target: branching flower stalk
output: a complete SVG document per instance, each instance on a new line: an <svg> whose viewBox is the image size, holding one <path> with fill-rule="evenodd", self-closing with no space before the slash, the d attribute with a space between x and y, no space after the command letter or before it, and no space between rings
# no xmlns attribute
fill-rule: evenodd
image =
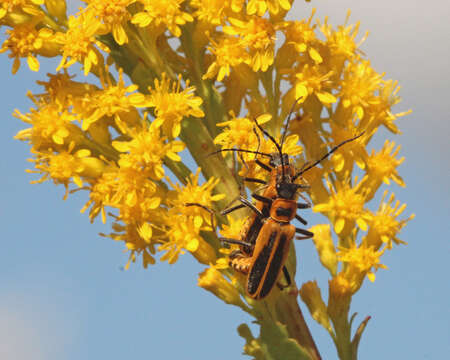
<svg viewBox="0 0 450 360"><path fill-rule="evenodd" d="M359 35L359 24L350 24L348 15L344 24L336 28L310 14L299 20L285 20L292 3L287 0L85 0L82 7L68 16L65 0L5 0L0 5L0 24L7 32L0 51L12 58L12 72L16 73L25 59L30 70L39 71L40 62L52 56L61 59L55 72L40 82L42 93L28 95L35 106L26 113L16 110L13 115L30 126L17 134L16 139L30 143L34 169L29 171L39 175L38 183L49 180L66 188L65 198L78 191L86 191L88 199L81 211L87 213L91 222L97 218L112 223L112 230L104 236L123 243L129 254L126 269L134 262L146 267L162 260L174 265L181 254L189 253L205 266L198 279L198 285L227 303L238 307L253 316L260 327L260 335L254 336L246 324L241 324L237 330L245 340L244 353L256 359L320 359L319 351L307 326L297 301L300 296L314 319L328 331L342 360L355 360L360 339L369 317L352 331L351 299L367 278L373 283L377 269L387 268L380 262L382 254L405 242L398 238L399 232L413 216L400 218L405 208L387 188L393 182L401 186L406 185L396 170L404 158L397 159L400 147L388 139L380 150L368 150L369 144L381 126L398 135L396 120L409 112L393 114L392 109L399 101L397 83L376 72L359 47L366 37ZM209 213L198 207L186 207L185 203L199 203L218 212L238 196L243 176L265 179L268 175L255 166L256 155L250 153L207 155L219 149L234 148L272 152L277 149L255 128L254 119L279 141L282 126L292 106L298 100L283 150L294 159L296 168L319 158L335 145L364 131L364 135L342 148L299 180L311 185L307 194L314 205L313 210L327 216L328 222L310 227L321 264L329 271L328 300L324 299L314 274L298 288L294 285L282 292L276 287L264 301L249 299L244 290L245 277L229 268L227 256L233 249L222 248L216 235L237 238L248 213L240 211L226 217L217 216L218 229L213 228ZM287 268L295 275L295 246L291 245ZM378 211L369 210L368 204L384 188ZM197 166L187 165L183 151L189 152ZM74 75L80 67L84 74Z"/></svg>

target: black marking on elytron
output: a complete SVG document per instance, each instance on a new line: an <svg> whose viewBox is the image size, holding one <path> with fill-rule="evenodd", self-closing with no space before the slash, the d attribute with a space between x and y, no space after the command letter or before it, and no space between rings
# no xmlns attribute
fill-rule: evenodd
<svg viewBox="0 0 450 360"><path fill-rule="evenodd" d="M273 231L270 235L268 244L263 248L259 255L254 262L251 270L248 276L248 282L247 286L248 286L247 290L250 295L254 294L257 290L261 281L268 263L272 249L274 245L275 240L278 234L278 231Z"/></svg>
<svg viewBox="0 0 450 360"><path fill-rule="evenodd" d="M253 245L255 244L257 238L261 228L263 224L261 220L258 216L256 216L249 229L247 233L246 240L249 243ZM253 251L253 246L245 246L244 245L243 250L246 254L251 255Z"/></svg>
<svg viewBox="0 0 450 360"><path fill-rule="evenodd" d="M283 255L285 246L287 239L286 234L282 234L276 248L270 264L269 268L266 273L267 273L265 279L258 297L263 298L268 295L268 294L273 287L278 277L278 275L282 266Z"/></svg>
<svg viewBox="0 0 450 360"><path fill-rule="evenodd" d="M280 207L276 208L276 215L279 217L289 217L289 219L292 215L292 210L291 208L287 208Z"/></svg>

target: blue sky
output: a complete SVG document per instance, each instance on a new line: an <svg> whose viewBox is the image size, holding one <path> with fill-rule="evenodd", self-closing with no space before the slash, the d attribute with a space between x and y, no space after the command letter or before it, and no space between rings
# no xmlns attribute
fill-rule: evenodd
<svg viewBox="0 0 450 360"><path fill-rule="evenodd" d="M3 242L0 257L0 359L32 360L153 358L170 359L240 359L244 341L237 335L236 326L251 319L237 309L225 305L196 285L196 274L203 269L187 254L174 266L159 264L146 270L134 265L127 271L121 270L127 259L122 244L98 236L98 232L107 232L108 228L97 221L92 225L79 210L87 199L81 192L63 202L64 189L49 183L29 185L34 176L23 171L31 165L25 161L29 156L28 146L11 138L25 125L10 115L15 107L25 113L31 105L24 96L28 89L40 91L33 82L54 69L52 62L38 74L31 73L24 65L16 76L10 74L11 63L5 55L0 55L2 75L0 106L2 122L0 136L0 220ZM398 247L384 256L383 261L390 269L378 271L375 283L366 282L352 303L352 310L358 312L360 321L367 315L372 316L360 345L360 359L444 359L450 352L450 308L448 304L450 289L448 277L450 202L449 120L450 107L448 99L450 46L449 2L433 1L433 8L420 0L376 1L371 2L322 0L306 4L298 0L291 17L308 17L313 5L318 7L318 18L329 15L331 24L343 23L348 8L352 9L351 23L361 20L361 33L370 30L369 38L362 47L377 71L386 71L386 77L400 80L402 101L394 110L398 112L413 108L412 114L397 121L403 135L394 137L381 131L377 143L383 142L386 135L402 145L401 155L407 158L398 170L407 183L406 189L391 186L398 199L408 204L405 217L413 211L416 215L399 237L408 242L408 246ZM310 242L296 243L300 266L297 283L316 278L324 288L326 278ZM324 359L336 359L335 350L327 333L306 316ZM322 221L320 217L310 214L310 224Z"/></svg>

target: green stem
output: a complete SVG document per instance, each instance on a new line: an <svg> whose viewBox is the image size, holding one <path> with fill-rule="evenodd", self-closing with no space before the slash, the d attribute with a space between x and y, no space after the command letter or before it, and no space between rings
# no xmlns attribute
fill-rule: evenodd
<svg viewBox="0 0 450 360"><path fill-rule="evenodd" d="M204 101L203 105L205 113L206 126L212 137L218 136L219 131L216 124L226 120L226 113L220 95L214 87L212 80L203 80L202 76L205 72L203 59L205 50L204 47L200 48L194 43L192 35L194 31L195 24L190 23L185 25L183 33L180 38L181 44L191 71L190 72L191 78L196 88L197 92Z"/></svg>
<svg viewBox="0 0 450 360"><path fill-rule="evenodd" d="M186 185L188 181L187 180L192 172L189 169L183 162L179 161L174 161L168 158L164 158L164 165L168 167L171 171L183 185Z"/></svg>

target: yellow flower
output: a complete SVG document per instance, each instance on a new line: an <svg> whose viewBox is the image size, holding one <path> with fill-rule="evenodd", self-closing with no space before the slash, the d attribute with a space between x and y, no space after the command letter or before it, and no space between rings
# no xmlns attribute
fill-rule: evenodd
<svg viewBox="0 0 450 360"><path fill-rule="evenodd" d="M160 137L160 132L153 123L149 126L144 124L141 129L128 129L127 134L133 139L129 141L113 141L112 146L117 150L122 153L118 162L119 166L123 169L128 168L143 172L148 177L155 180L159 180L163 178L164 174L164 170L162 166L164 157L166 156L173 161L180 161L181 159L177 153L184 149L184 144L180 141L165 142L165 138Z"/></svg>
<svg viewBox="0 0 450 360"><path fill-rule="evenodd" d="M230 75L230 70L241 64L249 64L251 61L250 55L246 51L246 46L240 39L232 37L234 38L223 38L218 42L211 40L212 46L208 46L208 50L215 56L215 60L208 66L207 72L203 75L203 79L209 79L217 77L216 81L222 81L225 77Z"/></svg>
<svg viewBox="0 0 450 360"><path fill-rule="evenodd" d="M24 23L26 24L16 26L13 30L6 30L6 32L9 36L9 38L5 40L0 49L0 53L6 52L8 49L10 52L9 57L14 59L12 70L13 75L17 72L20 67L20 58L27 58L27 62L31 71L39 71L40 64L35 55L37 54L41 54L45 56L56 56L57 52L57 49L50 40L53 34L51 30L44 28L37 30L33 23Z"/></svg>
<svg viewBox="0 0 450 360"><path fill-rule="evenodd" d="M263 140L264 136L259 129L256 128L255 121L247 118L241 118L237 117L231 112L232 119L221 123L216 124L220 127L227 127L214 139L214 143L220 145L222 149L231 148L241 149L260 152L270 154L278 151L276 147L271 141ZM259 167L255 166L255 160L262 158L258 155L244 152L240 152L237 157L245 164L239 175L244 176L261 178L268 174ZM298 145L298 136L294 135L290 135L286 137L283 147L283 153L293 156L298 155L302 152L302 147ZM261 125L271 120L271 114L263 114L256 118L257 123ZM279 143L281 139L276 139Z"/></svg>
<svg viewBox="0 0 450 360"><path fill-rule="evenodd" d="M322 104L328 107L337 101L336 97L330 92L331 83L330 78L333 72L329 71L325 73L322 72L322 68L318 66L306 64L302 67L295 70L295 79L290 80L295 86L292 91L295 91L295 99L303 98L304 102L308 96L315 95Z"/></svg>
<svg viewBox="0 0 450 360"><path fill-rule="evenodd" d="M286 39L284 47L290 50L285 54L280 50L284 57L280 59L280 66L289 67L289 61L293 62L302 53L306 53L309 59L313 60L317 64L322 63L323 59L320 53L320 48L321 44L315 33L316 24L312 25L310 24L315 13L315 9L313 9L311 15L307 20L287 22L285 26L284 32ZM287 59L285 55L288 55L289 53L290 59Z"/></svg>
<svg viewBox="0 0 450 360"><path fill-rule="evenodd" d="M331 235L330 226L328 225L315 225L309 229L314 235L313 240L321 262L324 267L329 271L332 276L335 276L337 273L338 262L335 249Z"/></svg>
<svg viewBox="0 0 450 360"><path fill-rule="evenodd" d="M338 151L332 156L331 161L333 172L346 174L351 173L355 162L360 168L365 169L368 156L365 147L366 141L370 138L370 134L364 134L363 136L345 145L344 149ZM331 136L333 140L332 145L336 146L344 141L349 139L362 133L362 130L359 130L360 126L355 126L349 119L348 123L342 124L342 128L340 124L331 123Z"/></svg>
<svg viewBox="0 0 450 360"><path fill-rule="evenodd" d="M167 216L166 222L168 227L167 234L168 241L158 247L158 251L165 251L164 256L163 254L160 260L167 261L171 264L176 262L180 254L183 254L185 249L192 253L201 263L206 264L215 262L216 258L214 249L204 240L200 234L200 230L208 230L208 228L204 229L195 222L195 217L189 216L182 216L173 211Z"/></svg>
<svg viewBox="0 0 450 360"><path fill-rule="evenodd" d="M389 190L386 190L382 197L378 211L368 220L369 230L367 234L363 239L363 244L369 247L370 246L378 250L384 242L389 250L392 248L392 242L399 244L407 244L396 236L406 224L409 221L413 219L415 215L413 213L408 219L398 220L398 216L402 214L406 207L406 203L400 206L400 202L398 200L393 207L393 205L395 198L394 194L391 194L387 202L384 202Z"/></svg>
<svg viewBox="0 0 450 360"><path fill-rule="evenodd" d="M30 173L39 173L43 175L40 179L31 183L41 183L50 179L56 184L63 184L66 189L65 198L67 197L71 181L81 188L83 184L82 176L90 182L101 175L104 165L102 161L92 156L89 150L83 149L78 150L72 154L75 144L72 142L69 146L67 151L61 151L57 154L32 151L37 158L31 160L35 165L36 170L29 170Z"/></svg>
<svg viewBox="0 0 450 360"><path fill-rule="evenodd" d="M11 26L22 24L30 20L31 16L35 16L37 17L43 13L39 7L39 6L44 4L44 0L3 0L0 4L0 24L4 23Z"/></svg>
<svg viewBox="0 0 450 360"><path fill-rule="evenodd" d="M376 98L375 91L378 90L382 81L382 76L373 70L369 61L365 60L355 63L352 62L348 63L343 72L343 78L341 81L341 89L337 95L341 100L344 109L349 109L351 114L356 114L359 119L362 119L364 115L364 109L371 105L376 104L379 100Z"/></svg>
<svg viewBox="0 0 450 360"><path fill-rule="evenodd" d="M93 12L88 12L84 11L79 13L79 17L70 16L68 22L68 30L64 33L56 33L54 39L56 43L62 45L62 59L56 70L69 67L78 61L84 66L84 74L87 75L91 70L93 66L103 65L103 57L100 52L95 46L103 51L108 52L109 50L105 45L96 39L96 35L101 35L101 24L97 21Z"/></svg>
<svg viewBox="0 0 450 360"><path fill-rule="evenodd" d="M14 116L31 125L31 127L27 129L19 131L15 138L24 141L29 141L36 151L46 151L50 149L58 150L67 149L68 144L72 142L79 144L84 142L84 135L79 127L72 123L78 118L72 114L64 107L55 103L45 104L36 99L30 95L30 97L38 107L38 109L30 109L30 114L21 114L17 109Z"/></svg>
<svg viewBox="0 0 450 360"><path fill-rule="evenodd" d="M119 69L118 82L113 85L109 79L106 83L101 77L103 89L94 91L84 95L83 101L77 109L83 115L82 130L88 130L92 124L105 117L110 118L114 118L116 124L121 131L125 131L126 123L133 119L131 124L134 125L139 117L135 107L144 107L146 104L145 96L139 92L135 92L138 86L134 84L125 87L121 69Z"/></svg>
<svg viewBox="0 0 450 360"><path fill-rule="evenodd" d="M227 223L222 225L222 226L219 232L221 236L227 238L238 239L241 231L244 226L244 223L248 220L244 217L241 217L237 218L227 215Z"/></svg>
<svg viewBox="0 0 450 360"><path fill-rule="evenodd" d="M221 200L225 198L226 194L217 194L213 195L213 191L219 182L219 179L215 179L212 177L207 181L201 185L198 184L199 182L200 169L198 169L195 175L191 174L186 185L181 187L179 184L172 184L169 178L167 181L172 185L173 191L168 196L168 204L172 207L176 208L182 214L194 218L194 223L199 227L205 223L212 227L209 213L203 209L197 206L186 206L187 203L193 203L200 204L209 208L213 207L213 203ZM210 230L215 231L215 228Z"/></svg>
<svg viewBox="0 0 450 360"><path fill-rule="evenodd" d="M180 252L184 249L189 251L202 263L206 264L215 262L216 258L215 252L211 246L200 235L200 231L212 231L215 235L215 228L212 228L211 219L211 214L197 206L186 206L187 203L196 203L211 208L213 203L224 198L225 194L219 194L213 195L212 192L219 181L212 178L202 185L198 185L199 170L195 175L191 174L186 186L175 185L167 178L173 189L167 196L167 204L170 208L167 218L167 243L161 246L159 250L168 252L161 259L168 260L170 264L176 261Z"/></svg>
<svg viewBox="0 0 450 360"><path fill-rule="evenodd" d="M212 25L220 25L225 23L225 18L231 15L236 12L240 12L244 3L244 0L191 0L190 5L195 9L194 16L196 19L210 23Z"/></svg>
<svg viewBox="0 0 450 360"><path fill-rule="evenodd" d="M359 22L355 25L348 25L348 21L350 16L350 11L349 9L344 25L338 26L337 30L333 30L332 26L328 24L328 17L326 17L324 23L319 25L319 29L326 38L326 42L325 44L329 52L329 58L327 59L334 67L340 71L345 61L353 60L362 52L357 49L364 42L368 34L367 32L357 44L354 40L358 34L360 24Z"/></svg>
<svg viewBox="0 0 450 360"><path fill-rule="evenodd" d="M332 278L329 282L329 297L328 301L327 312L330 318L333 322L335 328L335 332L340 333L338 332L342 331L343 324L347 324L347 318L351 300L352 292L351 285L347 279L340 274L337 276Z"/></svg>
<svg viewBox="0 0 450 360"><path fill-rule="evenodd" d="M345 248L339 247L339 251L337 255L340 261L346 264L342 273L345 278L349 281L352 293L355 293L360 287L365 275L372 283L375 279L375 272L380 268L387 269L387 267L379 262L379 258L383 255L384 251L377 251L371 247L359 246L354 245L349 248Z"/></svg>
<svg viewBox="0 0 450 360"><path fill-rule="evenodd" d="M350 232L356 223L363 230L367 230L367 225L368 213L364 208L365 198L364 191L362 188L362 181L353 187L346 183L337 182L335 190L329 181L326 181L331 192L328 202L320 204L314 206L313 211L323 213L327 215L333 223L335 232L343 238L345 238Z"/></svg>
<svg viewBox="0 0 450 360"><path fill-rule="evenodd" d="M213 266L211 266L205 270L199 275L198 284L201 287L211 292L225 302L229 304L233 304L242 307L244 306L239 293L234 285L227 280L222 274L222 273Z"/></svg>
<svg viewBox="0 0 450 360"><path fill-rule="evenodd" d="M154 244L147 242L142 236L138 226L137 228L135 224L129 225L122 225L118 223L113 223L113 229L115 232L106 235L101 233L100 235L111 238L116 241L124 241L127 249L130 253L128 261L125 266L125 270L129 268L131 262L136 263L137 255L142 254L142 260L144 268L147 268L149 264L151 265L156 263L154 257L155 251Z"/></svg>
<svg viewBox="0 0 450 360"><path fill-rule="evenodd" d="M247 6L247 14L252 15L256 14L261 17L268 9L271 14L277 15L281 9L285 11L289 10L291 6L290 0L249 0Z"/></svg>
<svg viewBox="0 0 450 360"><path fill-rule="evenodd" d="M255 121L247 118L236 117L232 111L230 115L232 119L224 122L218 123L217 126L222 127L227 127L214 139L214 143L219 145L223 148L230 148L234 147L241 149L256 151L258 143L258 138L261 144L261 138L255 124ZM261 125L271 120L271 114L264 114L259 116L255 119L257 123ZM257 136L253 129L258 132Z"/></svg>
<svg viewBox="0 0 450 360"><path fill-rule="evenodd" d="M251 60L248 64L253 70L254 72L261 71L267 71L268 67L273 64L274 56L275 34L276 29L270 21L259 17L254 16L249 18L245 21L234 18L230 18L229 21L231 25L224 27L223 32L231 36L235 35L239 36L242 46L248 48Z"/></svg>
<svg viewBox="0 0 450 360"><path fill-rule="evenodd" d="M163 33L166 26L172 34L178 38L181 34L181 28L177 25L183 25L187 22L192 22L193 18L190 14L181 10L181 7L185 0L135 0L143 6L143 11L137 12L133 17L131 21L132 23L142 27L152 26L154 31L158 33Z"/></svg>
<svg viewBox="0 0 450 360"><path fill-rule="evenodd" d="M104 218L103 209L104 206L109 206L119 210L118 219L128 224L133 224L146 222L150 220L155 223L160 223L156 214L162 198L164 191L148 178L145 172L130 168L118 168L115 172L110 169L92 186L90 199L83 209L83 212L91 203L95 203L90 213L91 220L101 211Z"/></svg>
<svg viewBox="0 0 450 360"><path fill-rule="evenodd" d="M400 102L400 98L397 94L400 89L397 81L389 80L382 80L382 81L378 90L378 97L376 103L372 103L366 112L370 121L368 124L368 129L379 127L377 126L383 125L390 131L395 134L399 134L401 132L394 123L396 119L411 113L411 110L394 114L392 113L391 108L395 105Z"/></svg>
<svg viewBox="0 0 450 360"><path fill-rule="evenodd" d="M155 108L155 119L152 125L157 128L161 127L166 136L174 138L180 134L181 130L181 122L183 118L191 116L196 117L203 117L204 114L200 107L203 101L200 97L194 95L195 87L189 85L189 81L186 80L185 89L181 90L181 74L176 82L170 81L164 73L161 80L155 79L154 89L149 88L150 93L144 105Z"/></svg>
<svg viewBox="0 0 450 360"><path fill-rule="evenodd" d="M89 5L85 10L93 13L99 24L105 26L108 32L111 32L116 42L120 45L122 45L128 42L128 37L123 25L132 17L127 8L130 4L134 3L138 0L111 0L107 1L101 0L83 0Z"/></svg>
<svg viewBox="0 0 450 360"><path fill-rule="evenodd" d="M49 103L55 103L60 106L68 106L72 105L77 109L77 113L80 108L84 109L86 103L80 99L98 89L95 85L87 83L78 82L71 80L75 77L68 74L66 68L64 71L56 74L52 74L48 73L47 75L49 79L48 82L40 80L37 81L38 84L44 87L46 92L39 97L44 99Z"/></svg>
<svg viewBox="0 0 450 360"><path fill-rule="evenodd" d="M373 149L371 154L367 158L366 162L367 166L367 173L368 175L366 187L372 191L368 195L368 199L372 198L376 190L378 189L382 182L389 186L391 179L400 186L404 187L405 184L402 178L398 173L396 168L404 162L404 157L397 160L394 156L397 156L400 149L399 145L394 151L395 142L390 142L386 140L381 150L377 154Z"/></svg>

